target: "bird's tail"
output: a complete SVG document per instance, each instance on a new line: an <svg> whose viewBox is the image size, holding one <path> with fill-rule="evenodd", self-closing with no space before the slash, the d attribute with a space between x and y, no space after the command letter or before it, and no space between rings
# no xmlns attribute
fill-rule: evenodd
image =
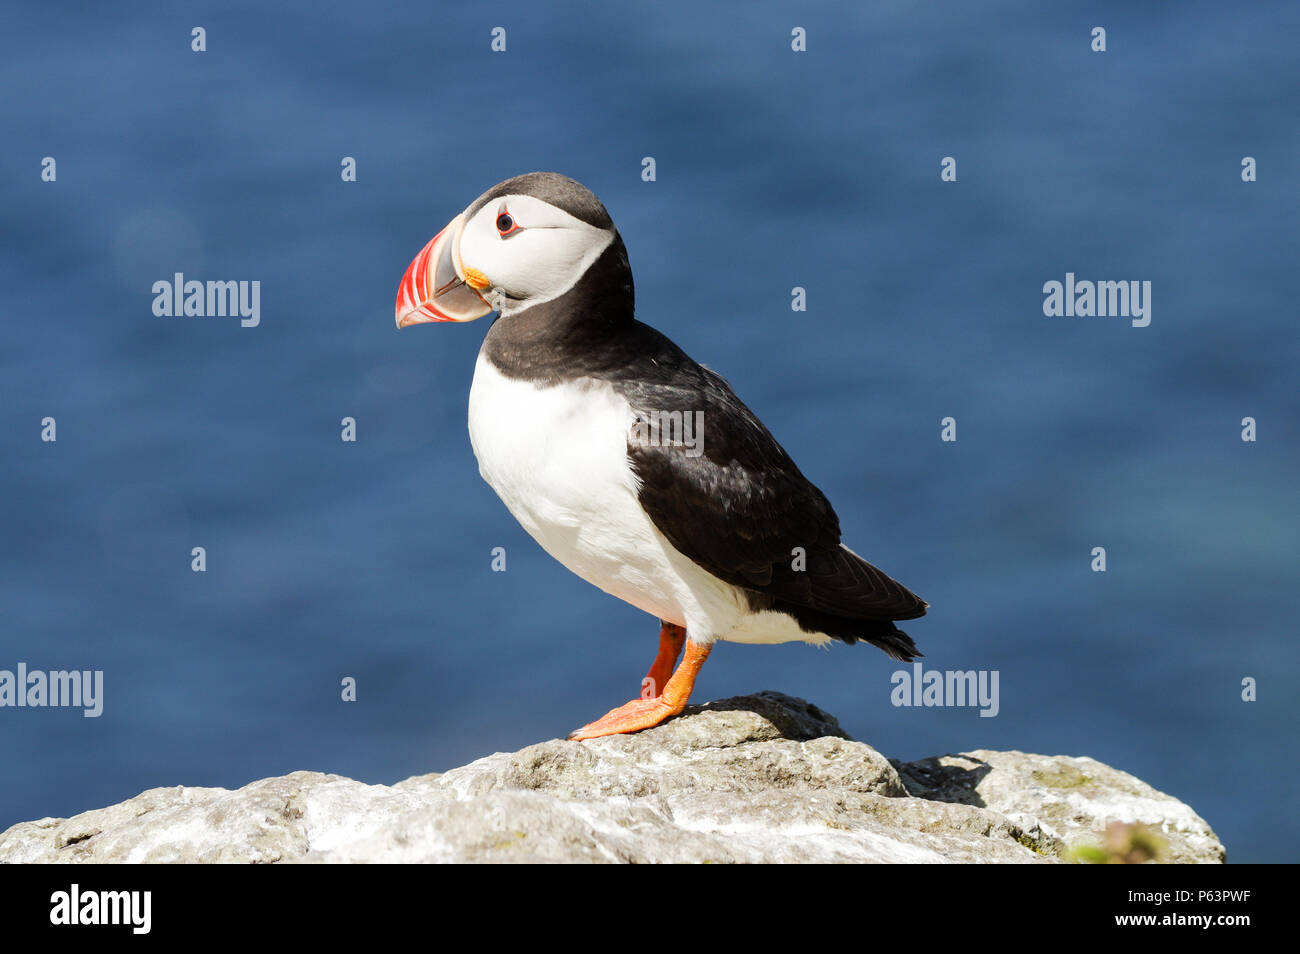
<svg viewBox="0 0 1300 954"><path fill-rule="evenodd" d="M924 654L920 652L910 636L888 621L880 621L879 631L863 633L860 638L879 648L892 658L905 662L910 662L917 658L921 658Z"/></svg>

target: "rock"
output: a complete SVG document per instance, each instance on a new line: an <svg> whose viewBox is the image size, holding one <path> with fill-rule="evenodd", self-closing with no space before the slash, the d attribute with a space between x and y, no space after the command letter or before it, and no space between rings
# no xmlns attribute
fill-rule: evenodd
<svg viewBox="0 0 1300 954"><path fill-rule="evenodd" d="M410 778L393 786L368 785L338 776L302 771L239 788L156 788L120 804L73 817L21 823L0 834L0 862L1053 862L1081 841L1099 842L1106 819L1139 820L1163 833L1175 861L1223 861L1224 849L1207 825L1186 805L1092 759L981 751L900 764L847 737L833 717L802 700L767 692L689 708L681 717L646 732L579 743L554 740L481 759L453 771Z"/></svg>
<svg viewBox="0 0 1300 954"><path fill-rule="evenodd" d="M1160 834L1167 846L1164 862L1223 863L1226 850L1207 823L1187 805L1155 789L1135 777L1087 757L1032 755L1016 751L1002 752L979 750L961 755L926 759L897 767L911 796L986 807L1002 814L1028 832L1036 825L1043 834L1060 839L1068 848L1097 843L1110 822L1138 823Z"/></svg>

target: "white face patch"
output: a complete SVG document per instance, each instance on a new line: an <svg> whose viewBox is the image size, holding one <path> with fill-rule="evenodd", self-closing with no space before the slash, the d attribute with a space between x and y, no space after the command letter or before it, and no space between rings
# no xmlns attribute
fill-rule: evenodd
<svg viewBox="0 0 1300 954"><path fill-rule="evenodd" d="M570 289L613 241L614 229L599 229L550 204L528 195L510 195L488 201L466 224L460 239L460 261L462 266L483 273L491 283L490 291L483 294L503 316L558 297ZM498 216L507 211L516 229L503 237L498 227Z"/></svg>

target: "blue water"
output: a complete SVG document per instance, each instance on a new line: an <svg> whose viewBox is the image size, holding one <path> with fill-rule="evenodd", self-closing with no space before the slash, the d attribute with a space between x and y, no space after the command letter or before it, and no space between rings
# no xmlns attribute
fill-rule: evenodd
<svg viewBox="0 0 1300 954"><path fill-rule="evenodd" d="M479 477L464 425L472 366L487 323L395 330L392 304L403 270L425 241L485 188L517 172L551 168L579 178L605 200L631 251L641 317L724 374L837 506L848 543L932 602L931 615L907 626L934 668L999 670L1001 713L890 706L891 661L869 647L719 647L697 685L700 701L772 687L834 711L853 735L903 759L981 747L1095 756L1191 803L1225 840L1231 861L1297 860L1300 706L1295 621L1300 612L1295 300L1300 6L989 4L704 5L667 2L611 10L608 5L349 4L284 11L251 4L9 9L0 39L3 353L0 357L0 668L103 669L105 712L0 708L0 824L88 810L160 785L236 785L307 768L386 783L560 735L632 696L654 652L657 623L567 573L530 541ZM1065 276L1152 281L1152 323L1043 317L1042 284ZM261 281L261 323L153 316L151 285L180 271L192 278ZM941 157L957 157L958 182L939 182ZM1094 25L1108 28L1108 52L1088 49ZM1108 572L1090 572L1092 547L1107 547ZM1243 155L1258 159L1258 182L1240 181ZM790 51L792 26L807 28L808 52ZM356 157L358 182L340 181L341 157ZM957 418L957 443L938 440L944 416ZM1257 418L1259 441L1240 441L1242 417ZM808 311L790 311L792 286L807 288ZM507 27L507 52L488 50L495 25ZM207 52L190 51L192 26L207 28ZM343 416L357 419L358 442L339 440ZM190 572L193 546L206 547L207 573ZM641 181L641 157L657 158L657 182ZM57 443L39 440L43 417L57 419ZM344 676L357 679L358 701L339 701ZM40 181L43 156L57 159L57 182ZM1258 679L1258 702L1240 700L1244 677ZM507 548L507 572L490 571L496 546Z"/></svg>

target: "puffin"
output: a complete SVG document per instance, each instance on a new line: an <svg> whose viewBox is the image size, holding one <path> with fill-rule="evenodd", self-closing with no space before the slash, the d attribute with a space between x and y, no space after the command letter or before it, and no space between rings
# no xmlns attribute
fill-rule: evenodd
<svg viewBox="0 0 1300 954"><path fill-rule="evenodd" d="M429 241L407 267L396 297L396 326L469 321L495 314L478 355L468 401L468 430L481 475L529 535L551 556L582 579L660 620L658 652L635 698L571 733L569 739L585 740L651 728L682 712L714 643L870 643L899 661L921 656L913 640L894 623L924 616L929 604L843 544L839 519L827 499L720 375L695 361L663 334L635 318L633 277L625 244L601 200L579 182L556 172L534 172L505 180L484 192Z"/></svg>

